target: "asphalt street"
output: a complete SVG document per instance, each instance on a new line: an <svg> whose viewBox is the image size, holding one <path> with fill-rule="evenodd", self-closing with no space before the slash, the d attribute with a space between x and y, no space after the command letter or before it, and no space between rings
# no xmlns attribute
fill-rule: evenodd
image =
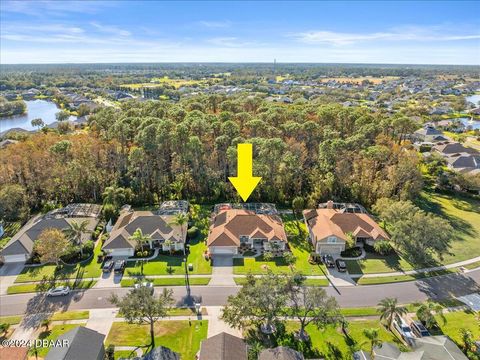
<svg viewBox="0 0 480 360"><path fill-rule="evenodd" d="M436 300L448 299L480 291L480 268L467 274L456 274L441 276L409 282L364 286L340 287L336 289L331 286L325 289L329 295L335 296L341 307L360 307L375 306L382 299L386 297L397 297L400 303L410 303L418 301L423 301L429 298ZM46 312L82 309L96 309L113 307L108 299L113 292L120 296L127 293L130 289L124 288L103 288L101 289L90 289L82 291L75 291L66 297L52 298L46 298L44 294L32 294L6 295L0 296L0 312L2 316L22 314L32 314ZM232 286L193 286L189 297L185 287L171 287L177 305L193 305L198 301L204 306L220 306L225 304L228 296L236 293L240 287ZM163 288L156 288L156 293L160 292Z"/></svg>

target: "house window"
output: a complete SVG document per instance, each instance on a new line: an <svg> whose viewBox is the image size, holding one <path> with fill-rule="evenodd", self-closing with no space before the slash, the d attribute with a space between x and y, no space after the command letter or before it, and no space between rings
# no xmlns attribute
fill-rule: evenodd
<svg viewBox="0 0 480 360"><path fill-rule="evenodd" d="M337 240L335 236L330 236L329 238L328 236L327 243L332 244L338 242L335 240Z"/></svg>
<svg viewBox="0 0 480 360"><path fill-rule="evenodd" d="M247 243L249 239L249 237L244 235L241 235L240 238L240 243Z"/></svg>

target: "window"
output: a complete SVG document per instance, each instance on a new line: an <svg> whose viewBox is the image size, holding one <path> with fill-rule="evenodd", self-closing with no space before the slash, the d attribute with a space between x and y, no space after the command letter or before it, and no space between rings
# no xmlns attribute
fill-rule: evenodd
<svg viewBox="0 0 480 360"><path fill-rule="evenodd" d="M327 243L329 243L330 244L338 242L335 240L337 240L335 236L330 236L329 238L328 236Z"/></svg>
<svg viewBox="0 0 480 360"><path fill-rule="evenodd" d="M240 243L247 243L249 239L249 237L244 235L241 235L240 238Z"/></svg>

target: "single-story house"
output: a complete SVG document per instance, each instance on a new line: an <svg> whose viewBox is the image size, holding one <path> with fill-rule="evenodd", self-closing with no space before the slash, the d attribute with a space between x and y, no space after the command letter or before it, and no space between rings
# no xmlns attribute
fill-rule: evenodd
<svg viewBox="0 0 480 360"><path fill-rule="evenodd" d="M459 348L448 336L441 335L439 336L430 336L413 339L412 347L413 351L407 352L401 352L396 344L385 342L378 346L374 347L373 352L373 359L392 360L409 360L413 359L426 360L468 360L468 359ZM372 360L370 354L364 351L359 351L354 354L354 360Z"/></svg>
<svg viewBox="0 0 480 360"><path fill-rule="evenodd" d="M363 246L363 244L373 245L376 241L389 239L388 235L375 221L370 215L365 212L348 212L349 207L339 208L335 207L333 201L329 201L325 208L321 208L303 211L304 220L309 233L309 238L313 245L317 254L325 254L338 255L346 249L346 244L350 237L353 237L354 245L359 246Z"/></svg>
<svg viewBox="0 0 480 360"><path fill-rule="evenodd" d="M435 137L438 136L443 135L443 132L439 130L432 126L427 125L421 129L417 130L413 133L412 138L417 142L432 142Z"/></svg>
<svg viewBox="0 0 480 360"><path fill-rule="evenodd" d="M207 243L210 254L238 254L239 247L241 246L269 251L281 251L286 250L287 238L281 218L277 215L265 214L259 214L251 210L237 209L225 209L218 212L213 218L209 231Z"/></svg>
<svg viewBox="0 0 480 360"><path fill-rule="evenodd" d="M283 346L279 346L275 348L266 349L262 350L259 355L258 360L304 360L303 354L299 352L288 347Z"/></svg>
<svg viewBox="0 0 480 360"><path fill-rule="evenodd" d="M244 339L238 337L224 332L222 332L201 342L198 358L198 360L247 360L247 345Z"/></svg>
<svg viewBox="0 0 480 360"><path fill-rule="evenodd" d="M475 149L463 146L461 143L457 142L442 142L444 143L439 143L433 147L433 150L438 152L441 154L446 156L449 155L461 153L467 153L473 155L480 155L480 153L476 150Z"/></svg>
<svg viewBox="0 0 480 360"><path fill-rule="evenodd" d="M174 224L176 215L160 215L151 211L124 211L120 216L111 231L109 237L105 242L102 249L110 255L115 256L133 256L138 245L132 238L135 231L139 228L144 235L150 236L151 239L148 245L151 248L162 248L163 251L175 250L176 251L183 250L187 234L187 224L180 226ZM171 244L166 243L167 240L171 241Z"/></svg>
<svg viewBox="0 0 480 360"><path fill-rule="evenodd" d="M73 360L80 359L101 360L105 360L104 335L96 331L83 326L79 326L59 336L56 341L66 345L52 347L45 358L45 360Z"/></svg>
<svg viewBox="0 0 480 360"><path fill-rule="evenodd" d="M32 219L19 230L10 240L5 246L0 253L0 258L4 263L23 262L27 261L33 254L34 243L44 230L54 228L54 229L65 230L71 227L72 223L80 223L84 221L88 222L87 231L93 231L98 224L101 206L93 204L71 204L63 208L54 210L42 216L38 216ZM90 233L84 233L80 241L83 243L91 239Z"/></svg>
<svg viewBox="0 0 480 360"><path fill-rule="evenodd" d="M131 357L127 358L120 357L119 360L128 360L126 359L133 360L180 360L180 355L177 353L168 348L161 346L157 346L159 347L156 347L146 354L140 357L136 357L132 358Z"/></svg>

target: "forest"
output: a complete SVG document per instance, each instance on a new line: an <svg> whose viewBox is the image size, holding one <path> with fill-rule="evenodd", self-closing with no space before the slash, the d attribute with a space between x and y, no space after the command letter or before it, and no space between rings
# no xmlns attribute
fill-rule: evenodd
<svg viewBox="0 0 480 360"><path fill-rule="evenodd" d="M415 198L422 188L422 176L419 165L419 155L403 138L418 127L414 121L400 114L392 115L359 107L346 108L336 104L324 104L314 101L289 105L270 103L257 96L243 96L229 97L213 94L186 98L177 103L152 101L139 102L132 100L121 103L119 107L105 107L90 116L87 127L81 131L62 134L55 130L45 130L33 136L18 135L25 140L0 151L0 189L14 184L20 186L31 209L41 209L48 202L68 203L74 201L100 202L102 193L107 186L131 188L131 203L136 204L152 204L164 199L181 198L204 203L240 200L227 178L236 175L236 144L245 142L252 143L254 151L254 175L263 177L249 201L267 201L287 206L297 196L305 197L308 207L329 199L359 202L370 208L381 197L406 200Z"/></svg>

